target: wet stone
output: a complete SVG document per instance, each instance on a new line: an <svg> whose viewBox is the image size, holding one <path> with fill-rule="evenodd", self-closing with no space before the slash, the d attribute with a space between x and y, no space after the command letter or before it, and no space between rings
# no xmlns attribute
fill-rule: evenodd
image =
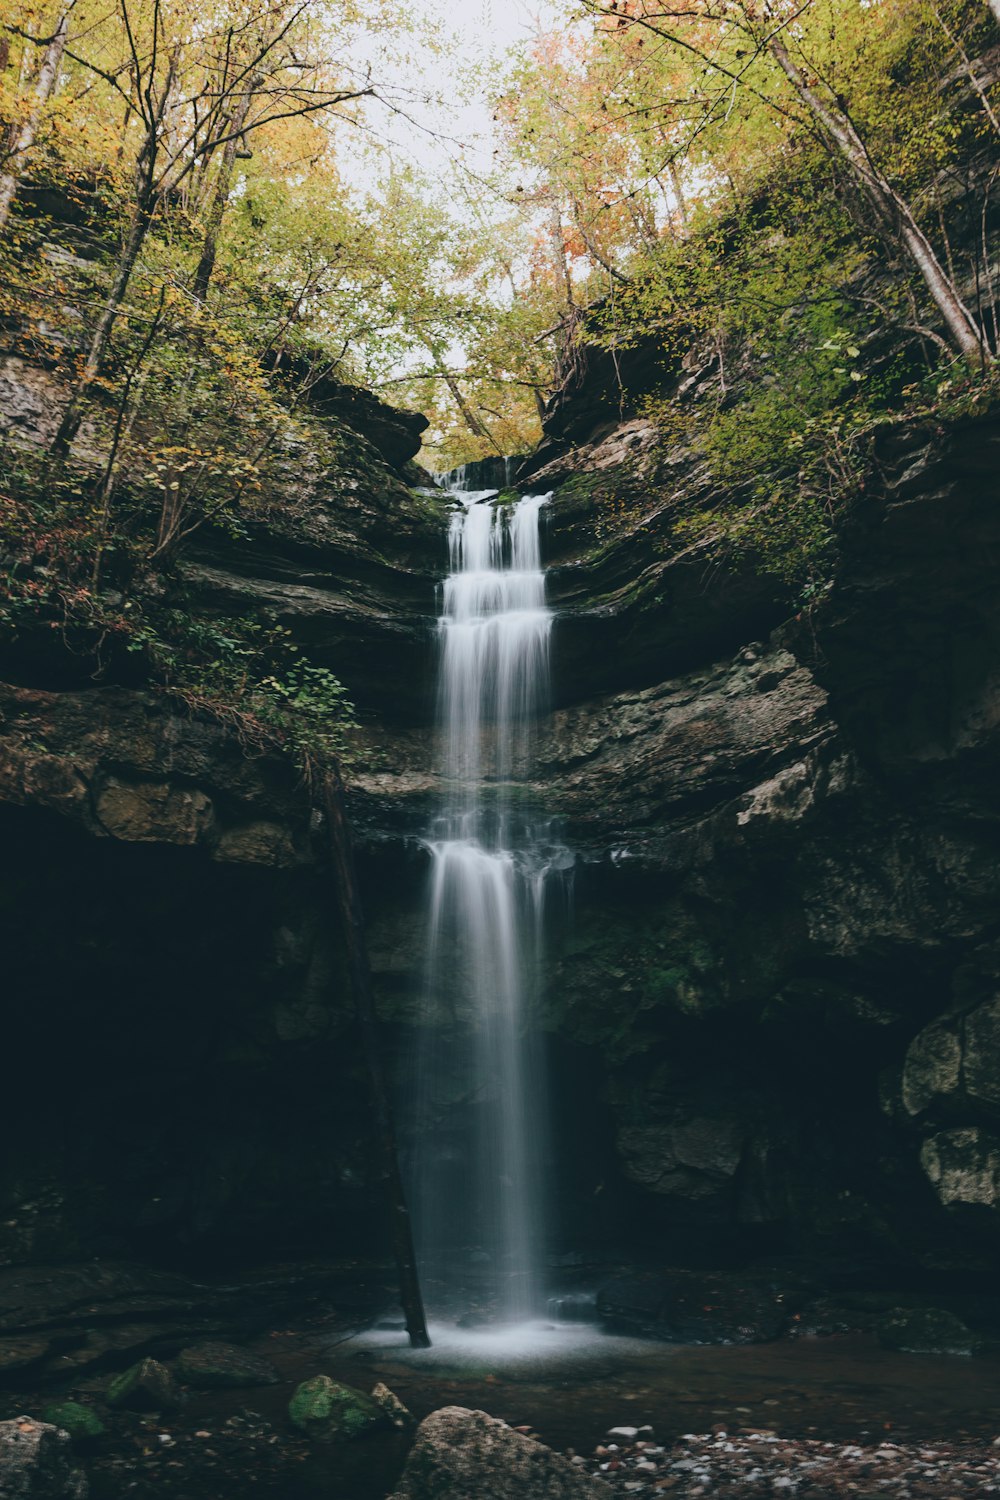
<svg viewBox="0 0 1000 1500"><path fill-rule="evenodd" d="M108 1385L106 1398L109 1406L140 1411L169 1410L179 1404L180 1396L171 1373L164 1365L152 1358L146 1358L134 1364L121 1374L114 1377Z"/></svg>
<svg viewBox="0 0 1000 1500"><path fill-rule="evenodd" d="M87 1500L89 1489L84 1473L73 1466L69 1436L54 1425L38 1422L25 1415L10 1421L0 1422L0 1494L7 1500Z"/></svg>

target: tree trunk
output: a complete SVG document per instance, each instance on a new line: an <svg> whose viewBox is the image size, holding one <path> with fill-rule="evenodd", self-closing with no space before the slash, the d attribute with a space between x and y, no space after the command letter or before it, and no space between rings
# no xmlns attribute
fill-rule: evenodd
<svg viewBox="0 0 1000 1500"><path fill-rule="evenodd" d="M486 441L500 457L504 456L503 451L485 424L469 404L462 392L458 381L448 369L439 348L434 344L425 339L424 343L431 355L437 372L444 381L471 432Z"/></svg>
<svg viewBox="0 0 1000 1500"><path fill-rule="evenodd" d="M674 158L670 157L667 162L667 169L676 201L681 223L685 231L688 229L688 216L686 200L679 171Z"/></svg>
<svg viewBox="0 0 1000 1500"><path fill-rule="evenodd" d="M68 451L79 428L82 415L82 406L89 389L99 372L110 336L143 244L153 219L156 196L151 184L147 183L140 193L114 280L89 346L85 364L49 450L55 457L63 457Z"/></svg>
<svg viewBox="0 0 1000 1500"><path fill-rule="evenodd" d="M996 22L1000 27L1000 0L988 0L989 7L993 15Z"/></svg>
<svg viewBox="0 0 1000 1500"><path fill-rule="evenodd" d="M217 251L217 242L231 188L233 169L240 140L239 134L245 125L255 87L259 87L260 80L255 78L239 100L223 133L230 136L224 147L218 176L208 213L204 243L192 285L192 293L199 302L204 302L215 263Z"/></svg>
<svg viewBox="0 0 1000 1500"><path fill-rule="evenodd" d="M346 943L349 970L369 1078L373 1110L382 1162L383 1181L391 1220L391 1231L399 1278L401 1299L411 1346L418 1348L430 1347L416 1263L410 1218L399 1168L395 1137L381 1057L364 928L364 922L341 776L336 766L323 780L323 797L328 829L335 899Z"/></svg>
<svg viewBox="0 0 1000 1500"><path fill-rule="evenodd" d="M846 113L835 103L821 98L808 82L778 37L772 37L768 44L769 49L797 93L817 121L823 134L844 157L857 184L874 212L881 229L903 249L920 273L931 297L940 312L952 343L970 364L983 364L989 357L981 331L937 257L931 244L917 224L908 206L872 161L863 141ZM1000 6L1000 0L991 0L991 4Z"/></svg>
<svg viewBox="0 0 1000 1500"><path fill-rule="evenodd" d="M994 131L1000 136L1000 123L990 101L988 93L977 75L975 67L959 36L952 30L940 8L935 4L933 8L935 17L939 25L960 58L969 84L978 97L981 105ZM995 0L995 13L1000 23L1000 0Z"/></svg>
<svg viewBox="0 0 1000 1500"><path fill-rule="evenodd" d="M582 206L574 201L573 210L574 224L591 258L605 270L611 278L627 283L629 278L617 270L601 253L592 239L584 225L582 215Z"/></svg>
<svg viewBox="0 0 1000 1500"><path fill-rule="evenodd" d="M9 170L0 175L0 232L5 228L17 189L20 173L21 160L33 145L41 114L54 89L67 40L71 5L67 5L62 11L55 31L46 48L35 87L34 103L27 117L15 135L12 143Z"/></svg>
<svg viewBox="0 0 1000 1500"><path fill-rule="evenodd" d="M563 228L561 211L558 204L552 204L549 216L549 238L558 273L562 281L567 308L573 309L575 304L571 274L566 252L566 244Z"/></svg>

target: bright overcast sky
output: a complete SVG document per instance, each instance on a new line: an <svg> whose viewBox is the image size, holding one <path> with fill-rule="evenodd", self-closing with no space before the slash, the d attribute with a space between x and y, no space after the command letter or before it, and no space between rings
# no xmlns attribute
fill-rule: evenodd
<svg viewBox="0 0 1000 1500"><path fill-rule="evenodd" d="M420 25L439 33L455 51L452 65L427 49L409 47L405 62L384 51L371 58L374 81L399 100L414 123L398 118L379 123L397 148L426 170L439 162L442 173L464 145L463 159L470 165L485 171L492 155L492 102L487 95L491 84L499 81L504 70L503 55L511 48L530 39L537 31L569 26L569 0L435 0L409 0L408 13ZM470 101L458 98L469 93L467 80L475 76L483 69L480 91ZM457 84L451 91L442 71L453 65ZM440 95L444 106L427 104L426 95Z"/></svg>

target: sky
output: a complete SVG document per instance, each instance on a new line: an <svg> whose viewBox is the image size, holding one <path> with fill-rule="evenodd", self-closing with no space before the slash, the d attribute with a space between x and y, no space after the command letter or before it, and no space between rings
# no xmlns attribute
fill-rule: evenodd
<svg viewBox="0 0 1000 1500"><path fill-rule="evenodd" d="M426 170L438 166L443 175L456 156L481 172L490 166L494 141L489 82L502 76L504 53L539 31L569 25L569 0L452 0L409 0L407 12L419 29L436 30L450 43L451 58L447 64L428 47L413 44L403 56L379 49L370 57L374 79L404 108L405 116L382 115L378 127L396 148ZM470 93L468 80L482 73L482 80L473 97L461 97ZM448 87L447 70L453 70L456 87Z"/></svg>

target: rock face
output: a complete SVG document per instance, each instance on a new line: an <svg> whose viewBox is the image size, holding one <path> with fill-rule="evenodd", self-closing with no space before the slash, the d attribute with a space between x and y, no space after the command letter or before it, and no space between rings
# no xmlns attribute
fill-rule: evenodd
<svg viewBox="0 0 1000 1500"><path fill-rule="evenodd" d="M602 1194L600 1211L574 1219L578 1238L608 1224L679 1255L722 1244L875 1253L906 1262L961 1251L969 1227L990 1237L998 1220L1000 1017L993 922L1000 884L995 858L1000 697L992 647L1000 628L994 578L1000 535L991 486L1000 440L989 418L946 431L887 427L876 439L878 481L854 513L834 587L806 618L782 621L765 580L719 569L709 540L692 549L670 541L677 496L697 496L706 476L682 451L665 454L638 418L555 458L531 483L554 488L545 537L553 602L555 710L539 732L537 778L527 793L554 815L577 855L574 920L551 935L544 992L555 1058L566 1041L602 1060L560 1096L577 1124L566 1128L565 1197ZM374 923L375 965L387 1006L404 1018L406 924L388 913ZM399 810L425 807L428 793L404 744L395 768L378 782ZM466 1107L446 1078L437 1099L444 1149L460 1151ZM592 1125L595 1082L615 1151L610 1162ZM588 1167L572 1166L583 1138L594 1147Z"/></svg>
<svg viewBox="0 0 1000 1500"><path fill-rule="evenodd" d="M369 1181L366 1083L353 1046L353 1016L328 890L318 864L315 812L290 765L250 748L225 726L137 685L129 662L96 663L91 644L25 628L6 641L0 671L0 924L7 960L6 1045L21 1064L0 1102L0 1127L9 1141L37 1097L58 1092L59 1108L42 1114L26 1150L0 1154L0 1265L102 1255L157 1255L216 1240L280 1251L311 1237L365 1249L379 1233ZM405 422L369 398L329 390L340 458L327 470L308 452L289 454L289 486L270 522L250 525L239 541L208 539L181 564L182 605L204 617L232 613L282 628L315 660L336 667L375 742L390 743L425 723L431 688L434 594L444 548L445 499L411 493L388 461L412 454L423 418ZM38 383L7 362L3 375L32 405ZM385 798L366 798L373 840L386 834ZM27 423L21 439L46 437Z"/></svg>
<svg viewBox="0 0 1000 1500"><path fill-rule="evenodd" d="M0 1423L0 1492L6 1500L87 1500L89 1486L81 1471L72 1466L69 1435L55 1426L34 1421L26 1416Z"/></svg>
<svg viewBox="0 0 1000 1500"><path fill-rule="evenodd" d="M601 408L557 424L559 445L535 457L531 488L548 491L543 544L555 619L552 712L539 727L535 776L522 795L545 807L576 856L573 920L554 914L540 975L555 1100L554 1214L566 1245L624 1243L678 1258L704 1249L872 1256L918 1266L991 1250L1000 1221L1000 958L998 952L1000 756L998 432L988 415L949 426L887 426L875 435L871 484L851 514L833 587L805 614L790 617L773 583L747 563L730 567L711 536L691 543L677 516L720 501L697 453L638 416L623 421ZM346 978L309 799L284 764L251 754L223 727L119 678L103 684L63 645L26 638L11 646L0 692L0 917L11 1011L4 1040L20 1066L0 1101L1 1141L39 1096L58 1098L26 1147L0 1163L0 1261L186 1253L198 1246L369 1248L378 1238L365 1093ZM439 792L433 736L436 586L446 566L447 496L409 491L383 455L400 461L400 433L345 445L336 469L320 473L309 454L291 455L287 503L238 538L205 539L181 564L189 606L208 617L232 611L287 630L309 657L341 675L360 709L349 791L366 894L374 982L400 1094L408 1090L420 1004L426 857L419 843ZM476 1099L448 1066L448 1032L468 1023L442 993L443 1066L430 1091L431 1131L459 1165L475 1129ZM678 410L688 411L706 377L695 361L676 375Z"/></svg>
<svg viewBox="0 0 1000 1500"><path fill-rule="evenodd" d="M448 1406L432 1414L421 1423L399 1487L390 1500L481 1500L485 1494L496 1500L601 1500L609 1492L601 1482L584 1475L562 1456L482 1412Z"/></svg>

